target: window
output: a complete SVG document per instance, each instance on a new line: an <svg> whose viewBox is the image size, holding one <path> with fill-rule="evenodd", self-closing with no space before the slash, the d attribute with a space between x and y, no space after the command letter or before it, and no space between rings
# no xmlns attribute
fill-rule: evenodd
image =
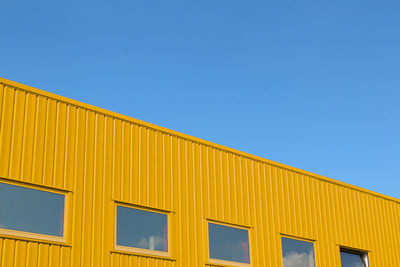
<svg viewBox="0 0 400 267"><path fill-rule="evenodd" d="M213 223L208 223L209 231L209 257L213 259L235 262L250 264L249 245L249 241L248 230L240 228L234 227Z"/></svg>
<svg viewBox="0 0 400 267"><path fill-rule="evenodd" d="M301 240L282 237L282 245L283 263L283 267L315 267L314 246L312 242L303 241Z"/></svg>
<svg viewBox="0 0 400 267"><path fill-rule="evenodd" d="M13 185L5 183L0 183L0 228L13 231L20 231L59 237L63 237L64 233L64 209L65 195L51 192Z"/></svg>
<svg viewBox="0 0 400 267"><path fill-rule="evenodd" d="M368 267L368 257L367 253L360 252L346 249L341 249L340 252L341 262L341 266L344 267Z"/></svg>
<svg viewBox="0 0 400 267"><path fill-rule="evenodd" d="M117 220L116 245L121 246L162 252L168 252L168 219L167 214L157 212L153 212L140 209L133 208L117 205Z"/></svg>

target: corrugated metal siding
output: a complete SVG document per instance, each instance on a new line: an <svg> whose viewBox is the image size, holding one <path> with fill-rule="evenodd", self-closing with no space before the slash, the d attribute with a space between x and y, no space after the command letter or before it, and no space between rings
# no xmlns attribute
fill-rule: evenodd
<svg viewBox="0 0 400 267"><path fill-rule="evenodd" d="M174 261L144 256L127 255L122 253L112 253L111 266L116 267L134 267L138 266L149 267L171 267L176 266Z"/></svg>
<svg viewBox="0 0 400 267"><path fill-rule="evenodd" d="M5 238L0 238L1 260L1 266L8 266L6 267L17 266L37 267L46 266L57 266L64 267L71 266L70 261L71 248L52 244L37 242L31 242L22 240Z"/></svg>
<svg viewBox="0 0 400 267"><path fill-rule="evenodd" d="M0 177L64 190L71 193L71 212L68 216L68 222L73 224L67 234L68 241L65 245L0 237L1 267L18 266L122 266L183 266L220 266L207 263L207 219L215 220L249 227L252 266L282 266L280 234L315 240L316 262L319 267L340 266L339 245L369 250L371 267L382 267L400 266L400 206L398 201L303 172L295 169L230 150L144 123L30 88L3 80L0 84ZM173 228L171 234L171 259L137 255L114 250L114 200L169 211Z"/></svg>

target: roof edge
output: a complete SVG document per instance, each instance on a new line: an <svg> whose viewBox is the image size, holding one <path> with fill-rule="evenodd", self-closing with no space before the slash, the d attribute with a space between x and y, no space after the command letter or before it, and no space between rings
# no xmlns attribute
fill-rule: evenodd
<svg viewBox="0 0 400 267"><path fill-rule="evenodd" d="M206 145L228 152L235 154L254 160L299 173L327 182L352 189L388 200L395 202L400 205L400 199L399 199L357 186L337 180L307 171L267 159L225 146L221 145L199 138L166 128L121 114L98 107L62 96L13 81L0 77L0 83L40 95L80 107L110 116L114 117L156 130L166 133L198 143Z"/></svg>

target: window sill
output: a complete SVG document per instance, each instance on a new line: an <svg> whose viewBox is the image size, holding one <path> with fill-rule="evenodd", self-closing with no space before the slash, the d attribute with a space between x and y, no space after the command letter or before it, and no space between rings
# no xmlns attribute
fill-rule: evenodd
<svg viewBox="0 0 400 267"><path fill-rule="evenodd" d="M207 259L209 260L205 263L208 265L218 266L223 267L250 267L253 265L246 263L234 262L222 260L212 259Z"/></svg>
<svg viewBox="0 0 400 267"><path fill-rule="evenodd" d="M13 230L5 229L0 229L0 238L5 238L9 239L20 240L29 242L33 242L60 245L60 246L71 247L72 245L66 241L64 237L51 236L33 233L17 231Z"/></svg>
<svg viewBox="0 0 400 267"><path fill-rule="evenodd" d="M176 261L176 259L170 256L171 255L167 252L162 252L154 251L143 249L126 247L122 246L115 246L114 250L111 251L112 253L116 253L128 255L143 257L160 259L172 261Z"/></svg>

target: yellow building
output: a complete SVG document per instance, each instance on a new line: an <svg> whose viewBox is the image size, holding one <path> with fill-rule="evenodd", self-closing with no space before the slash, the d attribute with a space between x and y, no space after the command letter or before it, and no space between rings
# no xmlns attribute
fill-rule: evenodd
<svg viewBox="0 0 400 267"><path fill-rule="evenodd" d="M41 267L69 266L96 267L102 266L125 267L141 266L174 267L216 266L327 267L400 267L400 200L271 161L69 99L4 79L0 79L0 267L36 266Z"/></svg>

